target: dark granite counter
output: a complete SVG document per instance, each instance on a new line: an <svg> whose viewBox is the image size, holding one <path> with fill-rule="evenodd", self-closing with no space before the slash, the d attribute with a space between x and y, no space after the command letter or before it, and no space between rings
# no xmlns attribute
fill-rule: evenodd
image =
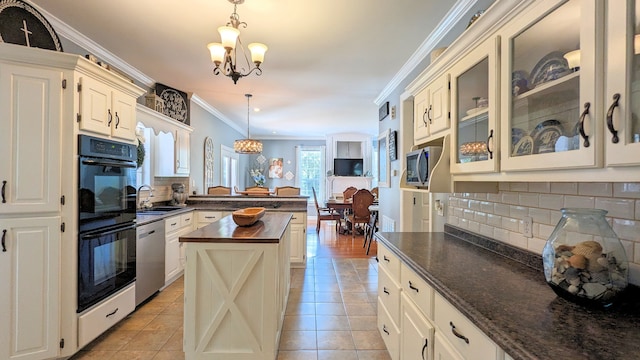
<svg viewBox="0 0 640 360"><path fill-rule="evenodd" d="M179 238L179 242L198 242L221 243L278 243L283 236L293 214L277 213L265 213L265 215L253 225L244 227L236 225L231 215L224 217L218 221L196 230Z"/></svg>
<svg viewBox="0 0 640 360"><path fill-rule="evenodd" d="M198 210L225 211L232 211L249 207L264 207L269 211L298 212L307 212L308 196L275 196L271 195L267 196L231 195L196 195L188 197L187 205Z"/></svg>
<svg viewBox="0 0 640 360"><path fill-rule="evenodd" d="M164 220L165 218L190 212L194 211L196 209L188 207L183 208L159 213L151 211L147 212L138 212L136 215L136 222L138 226L141 225L146 224L157 221Z"/></svg>
<svg viewBox="0 0 640 360"><path fill-rule="evenodd" d="M640 359L640 292L637 287L630 287L621 302L612 309L592 309L575 304L557 296L546 283L542 270L542 261L540 256L446 225L446 233L376 233L378 240L387 247L462 313L508 354L516 359Z"/></svg>

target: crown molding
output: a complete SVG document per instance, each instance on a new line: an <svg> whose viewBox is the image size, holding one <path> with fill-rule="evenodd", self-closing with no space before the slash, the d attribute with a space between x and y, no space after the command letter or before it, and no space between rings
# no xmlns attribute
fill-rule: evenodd
<svg viewBox="0 0 640 360"><path fill-rule="evenodd" d="M377 106L383 103L400 84L401 82L409 76L411 72L415 70L425 58L427 58L440 42L453 28L462 18L477 2L477 0L458 0L436 27L427 37L386 86L374 101Z"/></svg>

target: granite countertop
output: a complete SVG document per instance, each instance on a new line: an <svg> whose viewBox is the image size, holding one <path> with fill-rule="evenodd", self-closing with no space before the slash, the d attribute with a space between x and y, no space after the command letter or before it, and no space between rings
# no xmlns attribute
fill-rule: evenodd
<svg viewBox="0 0 640 360"><path fill-rule="evenodd" d="M542 269L541 256L462 231L447 224L447 233L376 233L378 240L387 247L514 359L640 359L640 296L637 286L630 286L618 305L608 309L587 308L558 297L546 283Z"/></svg>
<svg viewBox="0 0 640 360"><path fill-rule="evenodd" d="M148 212L150 213L140 212L136 213L136 225L142 225L157 221L159 221L172 216L179 215L190 212L194 211L196 209L189 207L184 207L184 208L168 211L162 213Z"/></svg>
<svg viewBox="0 0 640 360"><path fill-rule="evenodd" d="M266 212L263 217L251 226L244 227L236 225L231 215L224 217L218 221L196 230L179 238L179 242L220 243L278 243L282 237L292 217L292 213L270 213Z"/></svg>

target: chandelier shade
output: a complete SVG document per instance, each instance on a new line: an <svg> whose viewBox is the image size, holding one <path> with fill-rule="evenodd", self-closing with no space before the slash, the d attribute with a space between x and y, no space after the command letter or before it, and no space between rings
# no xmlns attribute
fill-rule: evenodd
<svg viewBox="0 0 640 360"><path fill-rule="evenodd" d="M215 65L213 72L216 75L222 74L231 78L235 85L239 79L255 72L259 77L262 73L260 66L264 60L265 53L269 47L261 43L252 43L247 46L251 55L251 60L253 67L249 61L240 39L240 26L247 27L246 22L240 22L237 12L237 5L242 4L245 0L227 0L234 5L234 11L230 16L230 21L224 26L219 27L218 30L221 39L221 43L209 43L207 46L210 52L212 61ZM237 60L244 60L244 64L240 65ZM237 56L239 51L242 56Z"/></svg>
<svg viewBox="0 0 640 360"><path fill-rule="evenodd" d="M252 96L252 94L244 94L247 99L247 138L234 141L234 152L242 154L257 154L261 153L263 148L263 144L259 140L251 139L250 132L250 124L249 120L250 110L250 99Z"/></svg>

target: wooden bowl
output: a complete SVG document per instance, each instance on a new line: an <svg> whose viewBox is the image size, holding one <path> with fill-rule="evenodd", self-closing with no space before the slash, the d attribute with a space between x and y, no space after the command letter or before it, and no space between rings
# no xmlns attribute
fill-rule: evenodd
<svg viewBox="0 0 640 360"><path fill-rule="evenodd" d="M262 218L265 212L265 207L251 207L249 208L242 209L232 212L232 217L235 223L239 226L251 226L261 218Z"/></svg>

